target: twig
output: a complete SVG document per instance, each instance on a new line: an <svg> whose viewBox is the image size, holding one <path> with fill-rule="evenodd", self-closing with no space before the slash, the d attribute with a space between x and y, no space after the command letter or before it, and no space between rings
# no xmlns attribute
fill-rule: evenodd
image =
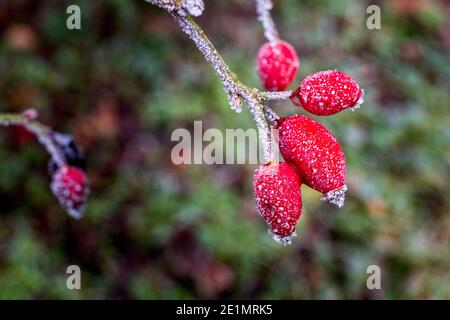
<svg viewBox="0 0 450 320"><path fill-rule="evenodd" d="M262 99L266 101L270 101L285 100L289 98L292 94L292 91L288 90L290 91L286 91L270 92L271 91L265 92L260 92L259 94L261 98Z"/></svg>
<svg viewBox="0 0 450 320"><path fill-rule="evenodd" d="M36 120L38 114L35 109L26 109L23 113L7 114L0 114L0 125L4 126L15 125L21 125L36 136L38 140L45 148L50 155L53 160L58 166L62 166L65 162L58 145L54 140L53 135L53 130L49 127L44 125Z"/></svg>
<svg viewBox="0 0 450 320"><path fill-rule="evenodd" d="M265 101L272 100L283 100L288 98L292 94L289 91L276 93L268 92L261 92L255 88L251 88L243 84L230 69L206 35L202 29L193 19L189 14L192 10L192 6L194 2L204 2L192 0L145 0L164 9L170 13L181 28L195 44L206 60L214 69L219 78L223 84L231 109L237 112L242 112L242 102L245 102L256 124L263 149L264 159L271 162L275 156L272 144L271 133L269 123L274 123L279 117L274 111L264 104ZM269 36L276 38L277 34L275 27L268 13L271 7L271 1L269 10L266 4L262 7L266 13L262 15L265 19Z"/></svg>
<svg viewBox="0 0 450 320"><path fill-rule="evenodd" d="M272 17L270 12L273 7L272 0L256 0L258 19L262 24L264 29L264 34L267 40L271 42L279 39L279 35Z"/></svg>
<svg viewBox="0 0 450 320"><path fill-rule="evenodd" d="M219 53L212 44L198 24L188 15L182 15L172 12L172 15L181 28L192 40L203 55L205 59L209 62L216 72L221 81L228 96L229 103L232 109L237 112L241 112L241 99L245 102L255 121L263 148L264 159L267 161L273 161L274 157L270 128L264 112L267 108L262 102L270 97L274 98L275 96L266 92L260 92L256 89L250 88L239 81L236 75L228 67ZM278 117L272 110L271 113L271 120ZM280 98L285 98L285 94L277 97Z"/></svg>

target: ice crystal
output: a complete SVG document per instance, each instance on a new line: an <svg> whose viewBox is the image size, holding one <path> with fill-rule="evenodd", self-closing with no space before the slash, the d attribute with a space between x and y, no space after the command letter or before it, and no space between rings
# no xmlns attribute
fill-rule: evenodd
<svg viewBox="0 0 450 320"><path fill-rule="evenodd" d="M283 100L287 99L292 95L292 91L288 90L290 91L273 91L261 92L261 96L262 96L264 100L270 101L271 100L275 101L278 100Z"/></svg>
<svg viewBox="0 0 450 320"><path fill-rule="evenodd" d="M269 234L275 242L281 245L291 245L294 238L295 239L297 237L297 233L294 231L291 235L287 236L281 236L274 233L269 229L268 228L268 232Z"/></svg>
<svg viewBox="0 0 450 320"><path fill-rule="evenodd" d="M361 96L354 106L350 108L351 111L355 111L361 107L361 106L364 102L364 91L362 88L361 91L362 92Z"/></svg>
<svg viewBox="0 0 450 320"><path fill-rule="evenodd" d="M257 102L250 99L247 99L249 110L252 115L257 127L259 136L262 146L263 150L264 160L268 162L272 161L275 157L272 142L271 132L265 116L263 110L264 106Z"/></svg>
<svg viewBox="0 0 450 320"><path fill-rule="evenodd" d="M344 206L345 198L345 194L348 189L346 184L343 187L337 190L334 190L327 193L321 199L321 200L330 202L332 204L340 208Z"/></svg>
<svg viewBox="0 0 450 320"><path fill-rule="evenodd" d="M267 120L273 123L274 123L280 118L276 112L269 107L268 106L264 106L264 114Z"/></svg>
<svg viewBox="0 0 450 320"><path fill-rule="evenodd" d="M183 1L177 0L144 0L152 4L161 7L161 8L170 12L176 12L179 14L184 16L186 12L194 16L200 16L203 12L204 8L204 4L202 0L181 0Z"/></svg>
<svg viewBox="0 0 450 320"><path fill-rule="evenodd" d="M204 8L204 4L202 0L185 0L183 6L189 13L190 14L194 16L200 16L203 12Z"/></svg>

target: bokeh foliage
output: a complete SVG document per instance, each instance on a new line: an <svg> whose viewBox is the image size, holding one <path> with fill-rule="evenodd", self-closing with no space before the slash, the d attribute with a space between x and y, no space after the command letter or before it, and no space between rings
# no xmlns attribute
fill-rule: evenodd
<svg viewBox="0 0 450 320"><path fill-rule="evenodd" d="M365 27L367 1L338 1L278 0L274 12L282 37L293 43L302 61L297 83L313 71L337 68L352 75L365 90L365 103L360 110L318 119L340 139L347 157L349 192L345 207L338 210L320 201L320 194L303 186L303 214L298 227L299 238L291 247L280 247L271 240L262 219L257 215L251 192L254 165L176 166L170 162L171 132L178 127L192 129L194 120L203 120L203 128L253 128L249 113L236 114L229 110L220 82L195 48L166 13L141 1L106 0L100 1L8 0L0 2L0 112L18 112L32 105L39 110L42 120L58 130L72 132L87 154L92 190L85 217L77 222L66 215L51 194L46 169L47 156L36 142L23 142L15 130L0 128L0 298L148 298L273 298L277 299L344 298L392 299L407 298L450 298L450 203L450 118L449 109L450 45L449 8L445 1L376 1L382 10L382 29L371 31ZM253 60L263 39L261 27L256 21L253 1L209 1L204 15L198 19L238 76L249 85L259 86ZM70 264L81 265L83 290L67 291L65 269ZM72 31L65 28L68 4L79 4L82 10L82 30ZM366 290L366 268L373 263L382 267L382 290ZM273 107L282 114L305 113L287 102Z"/></svg>

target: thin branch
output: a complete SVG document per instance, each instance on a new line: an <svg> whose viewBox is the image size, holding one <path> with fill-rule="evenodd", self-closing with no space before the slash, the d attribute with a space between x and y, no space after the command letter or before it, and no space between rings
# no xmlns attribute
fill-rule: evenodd
<svg viewBox="0 0 450 320"><path fill-rule="evenodd" d="M264 114L267 120L273 124L277 122L276 121L280 119L280 118L276 112L272 109L270 107L266 106L264 109Z"/></svg>
<svg viewBox="0 0 450 320"><path fill-rule="evenodd" d="M264 34L267 40L271 42L279 39L279 35L277 29L273 20L270 12L273 7L273 4L271 0L256 0L258 19L262 24L264 29Z"/></svg>
<svg viewBox="0 0 450 320"><path fill-rule="evenodd" d="M250 88L239 81L236 75L228 67L219 53L212 44L198 24L188 15L182 15L172 12L172 15L181 28L190 38L196 45L205 58L211 65L222 82L226 93L227 93L229 103L232 109L237 112L241 111L242 99L248 106L248 108L252 115L257 127L264 152L264 157L266 161L273 161L274 155L270 132L270 127L267 121L264 111L267 107L261 102L271 95L265 92L260 92L256 89ZM272 110L272 120L275 114Z"/></svg>
<svg viewBox="0 0 450 320"><path fill-rule="evenodd" d="M54 140L53 135L53 130L49 127L44 125L36 120L38 114L35 109L26 109L23 113L5 114L0 114L0 125L4 126L15 125L21 125L36 136L38 140L45 148L50 155L53 160L58 166L62 166L65 162L58 145Z"/></svg>
<svg viewBox="0 0 450 320"><path fill-rule="evenodd" d="M195 44L206 60L214 69L222 83L226 92L231 109L237 112L242 112L242 102L245 102L256 124L263 149L264 159L271 162L275 156L271 136L270 125L280 118L274 111L264 104L265 101L274 100L282 100L287 99L291 96L291 91L279 92L261 92L255 88L251 88L242 83L230 69L202 29L193 19L189 14L193 4L197 2L196 0L145 0L164 9L170 13L181 28ZM270 16L270 9L273 7L271 1L258 1L258 10L262 22L266 31L266 37L273 39L279 38L273 21Z"/></svg>
<svg viewBox="0 0 450 320"><path fill-rule="evenodd" d="M288 90L290 91L286 91L270 92L272 91L264 92L260 92L259 94L261 98L262 99L266 101L271 101L284 100L288 99L292 95L292 91Z"/></svg>
<svg viewBox="0 0 450 320"><path fill-rule="evenodd" d="M232 109L237 112L241 112L241 98L243 92L249 90L249 89L238 80L236 75L231 71L219 53L215 48L198 24L189 16L180 15L172 12L172 15L181 28L192 40L203 55L205 59L209 62L222 82L228 97L229 102Z"/></svg>

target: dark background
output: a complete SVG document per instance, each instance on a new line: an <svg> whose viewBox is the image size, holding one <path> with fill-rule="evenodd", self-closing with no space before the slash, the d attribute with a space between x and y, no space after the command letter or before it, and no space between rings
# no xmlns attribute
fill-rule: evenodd
<svg viewBox="0 0 450 320"><path fill-rule="evenodd" d="M0 4L0 112L19 112L32 105L40 112L40 120L58 130L73 133L86 152L92 191L84 218L78 222L66 215L48 188L47 155L41 146L13 128L0 128L0 298L121 298L155 299L164 298L268 298L280 299L331 298L373 299L450 298L450 205L448 201L450 157L449 95L450 49L449 5L447 1L377 1L382 14L382 30L367 30L365 8L374 2L356 1L275 1L274 16L282 37L294 44L302 64L293 89L309 72L337 68L351 75L365 90L365 102L360 110L319 119L339 139L346 154L349 191L345 207L338 210L319 200L321 194L303 186L303 213L298 226L299 236L291 247L279 247L268 235L264 223L256 211L251 189L254 165L174 166L170 159L170 135L175 128L193 128L193 120L203 120L203 128L254 128L254 124L246 111L239 114L230 111L221 84L207 63L167 13L140 0L66 1L1 0ZM209 0L199 22L241 80L252 86L260 87L254 67L256 52L264 41L261 25L256 21L254 1L229 1ZM65 270L70 263L81 266L83 290L67 291ZM74 31L66 29L66 7L77 3L82 9L82 30ZM382 290L366 289L366 267L372 264L381 266ZM286 101L274 107L281 114L306 114Z"/></svg>

